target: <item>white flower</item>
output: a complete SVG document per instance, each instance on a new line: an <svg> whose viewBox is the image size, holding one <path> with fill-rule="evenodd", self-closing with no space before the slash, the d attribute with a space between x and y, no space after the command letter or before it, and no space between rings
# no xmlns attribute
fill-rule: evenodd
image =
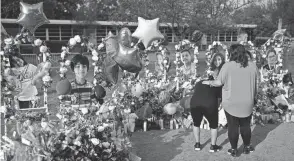
<svg viewBox="0 0 294 161"><path fill-rule="evenodd" d="M41 122L41 126L42 128L46 128L48 124L46 123L48 122Z"/></svg>
<svg viewBox="0 0 294 161"><path fill-rule="evenodd" d="M96 138L92 138L91 141L95 146L99 144L101 142Z"/></svg>
<svg viewBox="0 0 294 161"><path fill-rule="evenodd" d="M102 126L98 126L97 131L100 132L104 131L104 127Z"/></svg>
<svg viewBox="0 0 294 161"><path fill-rule="evenodd" d="M67 72L67 68L65 67L61 67L60 69L60 73L62 73L63 74Z"/></svg>
<svg viewBox="0 0 294 161"><path fill-rule="evenodd" d="M40 47L40 52L43 53L47 51L47 47L43 45L43 46Z"/></svg>
<svg viewBox="0 0 294 161"><path fill-rule="evenodd" d="M162 62L165 64L169 63L168 62L166 59Z"/></svg>
<svg viewBox="0 0 294 161"><path fill-rule="evenodd" d="M34 45L36 46L40 46L42 44L42 40L38 39L34 40Z"/></svg>
<svg viewBox="0 0 294 161"><path fill-rule="evenodd" d="M61 58L64 59L66 55L66 51L63 51L61 54Z"/></svg>
<svg viewBox="0 0 294 161"><path fill-rule="evenodd" d="M77 36L74 36L74 40L78 43L82 42L81 41L81 39L79 35L75 35Z"/></svg>
<svg viewBox="0 0 294 161"><path fill-rule="evenodd" d="M67 47L63 46L62 46L61 50L64 51L68 50L67 49Z"/></svg>
<svg viewBox="0 0 294 161"><path fill-rule="evenodd" d="M48 75L47 75L42 78L43 82L49 82L51 79L52 78Z"/></svg>
<svg viewBox="0 0 294 161"><path fill-rule="evenodd" d="M132 111L129 109L124 109L125 114L126 113L130 113Z"/></svg>
<svg viewBox="0 0 294 161"><path fill-rule="evenodd" d="M4 38L4 43L7 45L11 45L13 42L13 38L6 38L5 40Z"/></svg>
<svg viewBox="0 0 294 161"><path fill-rule="evenodd" d="M88 112L88 108L81 108L80 110L83 114L87 114Z"/></svg>
<svg viewBox="0 0 294 161"><path fill-rule="evenodd" d="M284 65L281 63L277 64L281 67Z"/></svg>
<svg viewBox="0 0 294 161"><path fill-rule="evenodd" d="M104 128L109 127L109 124L105 123L103 123L103 126Z"/></svg>
<svg viewBox="0 0 294 161"><path fill-rule="evenodd" d="M100 43L98 47L98 50L100 50L104 47L104 43Z"/></svg>
<svg viewBox="0 0 294 161"><path fill-rule="evenodd" d="M93 50L92 53L93 56L98 56L98 52L95 50Z"/></svg>
<svg viewBox="0 0 294 161"><path fill-rule="evenodd" d="M17 45L21 44L22 43L18 40L14 40L14 44Z"/></svg>
<svg viewBox="0 0 294 161"><path fill-rule="evenodd" d="M263 53L262 58L266 58L266 55L264 54Z"/></svg>
<svg viewBox="0 0 294 161"><path fill-rule="evenodd" d="M99 59L99 57L94 55L92 57L93 62L94 61L98 61Z"/></svg>
<svg viewBox="0 0 294 161"><path fill-rule="evenodd" d="M75 46L77 42L74 38L71 38L69 41L69 45L71 46Z"/></svg>
<svg viewBox="0 0 294 161"><path fill-rule="evenodd" d="M109 148L110 144L109 142L103 142L102 145L103 147L108 148Z"/></svg>
<svg viewBox="0 0 294 161"><path fill-rule="evenodd" d="M65 63L66 66L70 66L71 62L70 60L66 60Z"/></svg>
<svg viewBox="0 0 294 161"><path fill-rule="evenodd" d="M73 144L79 146L81 146L81 142L77 140L75 140Z"/></svg>
<svg viewBox="0 0 294 161"><path fill-rule="evenodd" d="M256 58L256 54L251 55L254 57L252 58Z"/></svg>
<svg viewBox="0 0 294 161"><path fill-rule="evenodd" d="M56 116L57 117L60 119L62 119L63 118L61 114L57 113Z"/></svg>
<svg viewBox="0 0 294 161"><path fill-rule="evenodd" d="M163 49L161 45L159 48L159 50L162 50Z"/></svg>
<svg viewBox="0 0 294 161"><path fill-rule="evenodd" d="M194 59L194 63L198 63L198 59Z"/></svg>
<svg viewBox="0 0 294 161"><path fill-rule="evenodd" d="M197 55L199 54L198 49L198 47L194 49L194 54Z"/></svg>
<svg viewBox="0 0 294 161"><path fill-rule="evenodd" d="M115 106L109 106L109 110L111 111L115 109Z"/></svg>
<svg viewBox="0 0 294 161"><path fill-rule="evenodd" d="M179 45L175 45L175 49L178 50L179 50L180 46L179 48Z"/></svg>

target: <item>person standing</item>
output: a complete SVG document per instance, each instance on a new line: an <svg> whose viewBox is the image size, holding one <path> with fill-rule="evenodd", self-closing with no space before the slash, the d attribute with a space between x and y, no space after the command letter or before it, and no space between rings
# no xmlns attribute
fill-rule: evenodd
<svg viewBox="0 0 294 161"><path fill-rule="evenodd" d="M198 151L201 150L200 137L200 125L204 115L207 120L208 120L210 128L211 128L211 146L209 152L216 152L221 150L223 148L220 146L216 145L217 140L218 122L218 115L219 99L221 96L221 87L216 87L212 88L209 86L202 84L203 79L202 81L197 82L194 89L194 93L191 99L190 105L191 113L194 125L193 128L193 132L195 137L196 143L194 146L194 150ZM214 77L210 77L211 80Z"/></svg>
<svg viewBox="0 0 294 161"><path fill-rule="evenodd" d="M204 81L201 83L209 85L212 87L218 87L223 86L222 91L222 107L224 108L226 116L228 123L228 137L232 148L228 150L228 153L234 157L238 156L237 155L237 147L239 136L239 130L243 140L244 146L243 153L248 154L254 151L254 149L251 145L251 131L250 124L254 105L257 92L258 68L253 62L249 62L245 47L240 44L233 44L229 50L229 62L224 64L216 80L212 81Z"/></svg>

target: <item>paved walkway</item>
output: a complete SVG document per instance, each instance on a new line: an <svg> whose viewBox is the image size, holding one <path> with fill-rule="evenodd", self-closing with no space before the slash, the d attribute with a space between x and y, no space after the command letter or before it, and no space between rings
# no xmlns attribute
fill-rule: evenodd
<svg viewBox="0 0 294 161"><path fill-rule="evenodd" d="M193 147L195 141L191 130L186 132L182 129L176 130L171 130L140 132L135 133L132 139L134 150L137 155L142 158L142 161L228 161L232 160L237 161L289 161L294 160L294 123L285 123L278 125L271 125L269 124L264 127L258 125L252 127L252 143L256 149L254 153L247 155L241 154L238 158L234 158L227 154L227 150L231 147L227 139L227 131L223 131L219 133L220 135L217 143L223 145L223 150L217 153L209 153L210 141L210 132L207 130L201 130L201 142L204 146L203 150L199 152L194 152ZM240 137L239 143L240 151L242 150L242 141Z"/></svg>

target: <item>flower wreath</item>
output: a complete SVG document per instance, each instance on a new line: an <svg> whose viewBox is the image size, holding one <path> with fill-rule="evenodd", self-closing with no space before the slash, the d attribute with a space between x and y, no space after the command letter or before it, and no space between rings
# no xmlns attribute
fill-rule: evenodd
<svg viewBox="0 0 294 161"><path fill-rule="evenodd" d="M94 66L94 78L93 83L94 85L99 84L101 84L103 80L103 77L101 77L103 70L102 71L102 66L105 55L101 52L99 52L103 49L104 49L105 44L105 40L103 38L101 43L96 47L96 46L90 42L89 42L87 37L78 35L76 35L72 38L70 38L70 39L67 46L62 46L61 58L60 63L60 69L59 73L61 78L62 79L66 78L66 75L65 75L71 63L71 61L66 59L70 53L69 50L73 48L78 45L79 46L82 48L86 48L88 50L86 51L91 51L92 55L92 60L94 61L92 65Z"/></svg>
<svg viewBox="0 0 294 161"><path fill-rule="evenodd" d="M186 39L185 39L181 41L176 45L175 44L176 54L176 60L174 62L176 65L176 77L179 77L180 68L179 66L181 63L180 55L180 51L192 49L194 49L193 56L194 54L194 62L196 66L196 69L198 64L198 59L199 53L198 46L195 46L197 45L193 43Z"/></svg>
<svg viewBox="0 0 294 161"><path fill-rule="evenodd" d="M218 41L215 41L211 44L213 45L209 45L207 50L209 51L205 54L206 56L206 62L207 66L206 75L211 75L212 72L210 68L210 64L215 53L212 53L211 51L219 46L220 46L224 49L225 49L226 54L225 57L227 62L228 60L227 61L228 57L228 53L227 46Z"/></svg>

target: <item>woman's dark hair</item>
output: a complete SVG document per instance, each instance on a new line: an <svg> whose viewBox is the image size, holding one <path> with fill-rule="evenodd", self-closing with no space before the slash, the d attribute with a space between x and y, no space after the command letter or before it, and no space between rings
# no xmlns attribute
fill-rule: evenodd
<svg viewBox="0 0 294 161"><path fill-rule="evenodd" d="M13 55L9 55L8 59L9 59L11 69L12 68L16 67L15 64L19 63L13 58L16 57L23 60L23 65L27 65L28 64L25 60L21 54L17 54Z"/></svg>
<svg viewBox="0 0 294 161"><path fill-rule="evenodd" d="M181 50L180 53L188 52L191 56L191 51L190 53L189 49L183 49L185 50Z"/></svg>
<svg viewBox="0 0 294 161"><path fill-rule="evenodd" d="M240 63L242 67L247 67L248 65L248 59L245 47L243 45L239 44L235 44L231 45L231 46L229 50L229 55L230 61L235 61L236 63Z"/></svg>
<svg viewBox="0 0 294 161"><path fill-rule="evenodd" d="M87 66L87 70L89 70L89 61L87 57L81 54L77 54L79 55L75 55L71 60L71 64L70 65L72 70L74 71L74 67L79 63L83 65L86 65Z"/></svg>
<svg viewBox="0 0 294 161"><path fill-rule="evenodd" d="M272 48L268 50L267 50L266 54L266 58L268 58L269 53L274 53L276 56L276 51Z"/></svg>
<svg viewBox="0 0 294 161"><path fill-rule="evenodd" d="M252 55L250 51L246 50L246 52L250 59L252 59Z"/></svg>
<svg viewBox="0 0 294 161"><path fill-rule="evenodd" d="M210 64L210 69L213 71L218 68L219 71L225 62L225 58L223 54L219 53L215 53L212 58ZM219 67L216 67L214 63L214 62L218 56L221 58L222 62Z"/></svg>

